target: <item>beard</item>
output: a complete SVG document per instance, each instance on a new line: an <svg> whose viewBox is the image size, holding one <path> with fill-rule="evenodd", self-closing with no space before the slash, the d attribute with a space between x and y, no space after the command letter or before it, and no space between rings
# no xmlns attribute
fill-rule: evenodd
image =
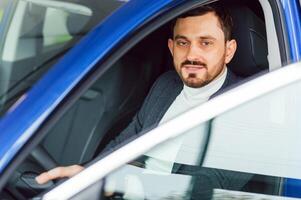
<svg viewBox="0 0 301 200"><path fill-rule="evenodd" d="M204 86L208 84L210 84L208 83L212 81L207 78L203 79L198 78L196 73L189 73L188 77L184 79L184 78L182 79L185 85L192 88L199 88ZM207 71L205 75L208 77L208 73Z"/></svg>
<svg viewBox="0 0 301 200"><path fill-rule="evenodd" d="M224 68L225 62L225 54L224 54L217 64L211 67L213 69L217 69L211 74L209 74L208 70L208 66L204 63L197 62L185 61L181 64L181 67L178 73L186 86L194 88L199 88L205 86L211 82L217 77L220 75ZM204 71L200 73L202 73L201 78L199 75L201 74L197 73L192 73L194 72L188 73L189 74L185 77L184 77L181 71L181 70L186 64L202 66L204 67Z"/></svg>

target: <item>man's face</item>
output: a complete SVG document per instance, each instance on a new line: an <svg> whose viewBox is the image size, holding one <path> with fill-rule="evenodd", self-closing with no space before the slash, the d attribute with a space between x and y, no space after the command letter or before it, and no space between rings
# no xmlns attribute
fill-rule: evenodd
<svg viewBox="0 0 301 200"><path fill-rule="evenodd" d="M182 18L178 19L174 28L174 32L173 39L169 39L168 45L172 55L175 68L182 80L187 86L197 88L206 85L220 75L223 70L225 69L226 65L232 58L236 49L236 44L235 40L225 42L225 37L219 21L214 12L210 12L201 16L197 16Z"/></svg>

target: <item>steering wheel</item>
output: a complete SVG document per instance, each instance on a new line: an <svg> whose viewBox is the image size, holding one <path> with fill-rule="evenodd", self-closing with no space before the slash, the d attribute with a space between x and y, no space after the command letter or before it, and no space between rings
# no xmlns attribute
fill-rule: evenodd
<svg viewBox="0 0 301 200"><path fill-rule="evenodd" d="M47 171L58 166L57 163L41 145L39 145L31 152L29 158L24 161L12 175L5 188L10 193L17 199L25 200L33 197L50 188L54 186L54 181L50 181L44 184L38 184L35 180L36 176L43 172Z"/></svg>

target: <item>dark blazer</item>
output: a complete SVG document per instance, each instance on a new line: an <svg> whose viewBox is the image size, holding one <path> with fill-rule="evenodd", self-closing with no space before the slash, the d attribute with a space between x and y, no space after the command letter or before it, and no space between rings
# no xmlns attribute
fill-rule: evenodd
<svg viewBox="0 0 301 200"><path fill-rule="evenodd" d="M126 129L125 129L112 141L106 146L105 150L110 149L118 145L137 134L144 133L149 130L157 126L162 118L177 96L179 95L183 88L183 83L175 70L169 71L160 76L153 85L148 95L144 101L142 106L131 122ZM221 93L232 85L236 83L241 80L241 79L234 74L228 69L227 77L220 90L217 91L211 98Z"/></svg>
<svg viewBox="0 0 301 200"><path fill-rule="evenodd" d="M175 71L168 71L159 77L153 85L140 110L134 117L132 121L124 131L106 146L105 150L112 149L130 138L135 138L153 128L157 126L167 110L182 90L183 86L183 83ZM204 168L199 168L196 181L198 186L193 188L195 198L210 199L212 188L223 188L235 190L240 190L249 181L252 176L251 174L233 172L224 170ZM220 90L211 97L211 98L223 92L227 88L240 80L240 79L229 70L228 71L226 79ZM191 169L183 168L178 166L173 172L178 173L185 173Z"/></svg>

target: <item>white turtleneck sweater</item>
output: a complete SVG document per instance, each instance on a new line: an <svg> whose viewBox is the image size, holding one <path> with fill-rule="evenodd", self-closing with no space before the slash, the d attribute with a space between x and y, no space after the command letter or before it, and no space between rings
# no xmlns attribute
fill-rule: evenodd
<svg viewBox="0 0 301 200"><path fill-rule="evenodd" d="M164 164L153 159L148 159L146 162L146 168L157 171L166 172L171 172L174 162L180 163L191 164L198 164L200 151L203 139L203 135L199 133L203 133L206 127L203 125L198 126L198 127L191 130L187 133L181 136L174 139L170 140L163 145L153 149L145 155L162 160L169 161ZM174 101L165 114L161 120L160 124L165 122L192 108L205 102L209 100L209 98L221 88L226 78L227 72L227 67L221 74L214 80L205 86L200 88L192 88L184 85L183 89Z"/></svg>

